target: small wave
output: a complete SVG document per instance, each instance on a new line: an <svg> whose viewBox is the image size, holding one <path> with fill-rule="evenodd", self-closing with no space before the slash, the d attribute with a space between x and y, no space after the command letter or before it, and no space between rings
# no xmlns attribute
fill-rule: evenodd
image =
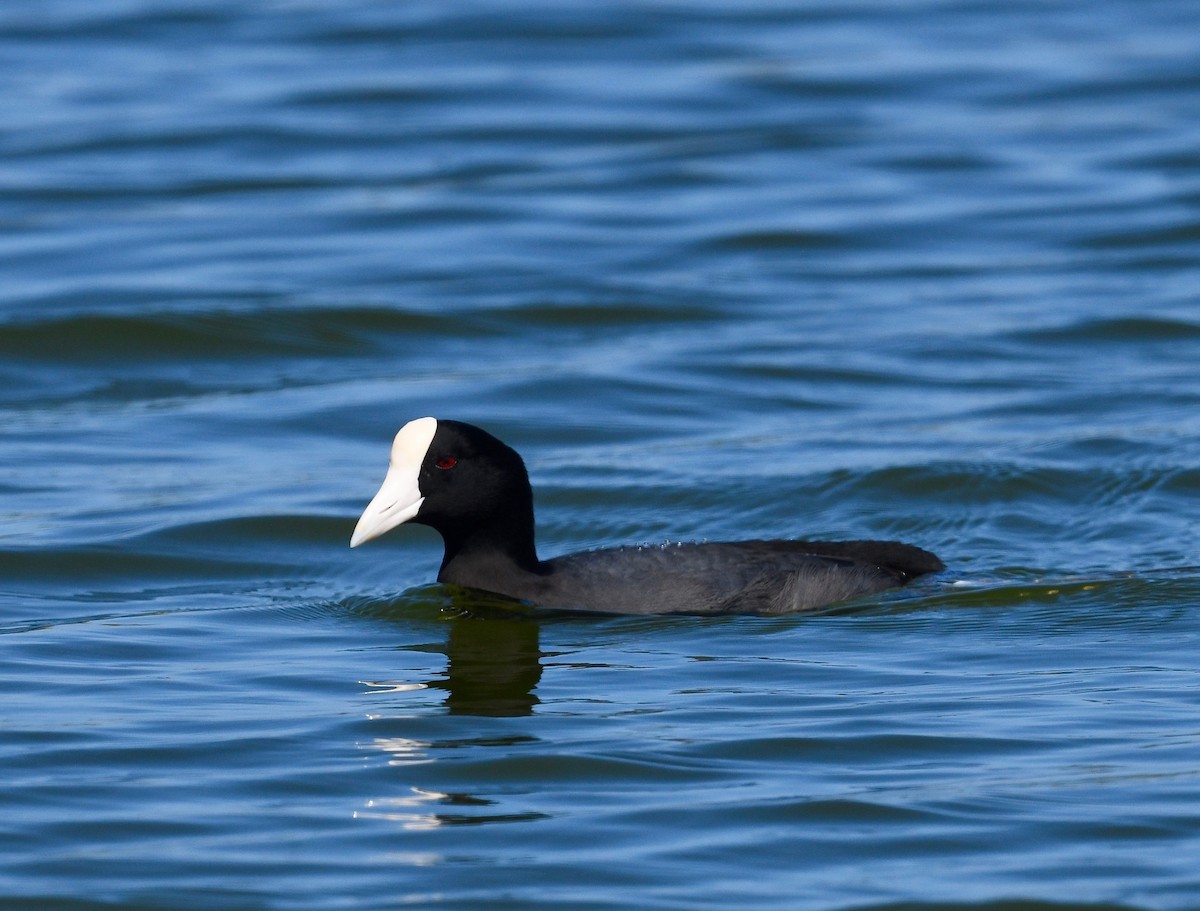
<svg viewBox="0 0 1200 911"><path fill-rule="evenodd" d="M1022 606L1056 606L1068 604L1084 609L1093 622L1111 625L1158 623L1155 608L1171 609L1196 602L1200 597L1200 567L1180 567L1140 572L1120 571L1079 576L1035 570L1015 570L979 578L959 578L946 583L942 591L924 594L919 603L924 609L957 608L1008 608ZM1124 610L1114 615L1106 609L1112 605L1135 605L1140 606L1137 612ZM1071 622L1071 616L1058 612L1065 622ZM1100 607L1098 611L1090 611L1091 606Z"/></svg>
<svg viewBox="0 0 1200 911"><path fill-rule="evenodd" d="M842 235L832 233L783 228L771 230L742 231L715 237L706 244L710 250L735 252L756 251L802 251L809 250L820 251L845 248L850 245L848 239Z"/></svg>
<svg viewBox="0 0 1200 911"><path fill-rule="evenodd" d="M48 320L0 325L0 357L13 360L77 366L81 363L115 363L247 359L282 355L329 356L371 353L397 338L440 336L457 338L490 334L483 325L464 321L454 315L417 313L384 307L230 310L214 309L186 313L75 315Z"/></svg>
<svg viewBox="0 0 1200 911"><path fill-rule="evenodd" d="M1099 902L1049 901L1029 899L1002 899L993 901L971 902L962 901L948 902L889 902L880 904L862 905L855 905L852 911L1143 911L1139 906Z"/></svg>
<svg viewBox="0 0 1200 911"><path fill-rule="evenodd" d="M1044 345L1056 347L1073 344L1093 345L1110 343L1116 344L1190 341L1200 340L1200 323L1176 319L1148 317L1130 317L1111 319L1087 319L1066 325L1048 328L1028 330L1013 333L1008 337L1021 343Z"/></svg>

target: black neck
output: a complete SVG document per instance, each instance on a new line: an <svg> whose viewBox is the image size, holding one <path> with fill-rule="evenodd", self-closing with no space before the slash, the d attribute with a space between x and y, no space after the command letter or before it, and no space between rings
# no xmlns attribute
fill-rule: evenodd
<svg viewBox="0 0 1200 911"><path fill-rule="evenodd" d="M465 526L438 529L443 537L445 551L438 577L440 582L475 587L485 587L477 580L501 577L509 574L538 573L541 565L536 554L532 506L498 518L489 524L469 528Z"/></svg>

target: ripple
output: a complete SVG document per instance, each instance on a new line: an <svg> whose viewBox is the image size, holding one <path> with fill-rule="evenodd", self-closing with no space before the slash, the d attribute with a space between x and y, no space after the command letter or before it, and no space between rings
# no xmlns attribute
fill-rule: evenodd
<svg viewBox="0 0 1200 911"><path fill-rule="evenodd" d="M83 314L38 322L7 322L0 325L0 353L8 358L50 364L59 361L68 366L80 363L133 362L143 366L162 361L252 359L280 356L347 356L377 350L391 339L417 334L427 337L445 336L460 339L466 334L484 338L495 333L479 323L466 323L455 316L407 312L389 308L297 309L230 311L219 304L193 313L174 312L148 316L134 313L97 316Z"/></svg>
<svg viewBox="0 0 1200 911"><path fill-rule="evenodd" d="M1013 333L1012 338L1024 343L1058 347L1077 344L1086 345L1104 344L1124 346L1133 343L1192 342L1200 341L1200 323L1196 322L1172 319L1127 317L1116 319L1084 320L1071 325Z"/></svg>

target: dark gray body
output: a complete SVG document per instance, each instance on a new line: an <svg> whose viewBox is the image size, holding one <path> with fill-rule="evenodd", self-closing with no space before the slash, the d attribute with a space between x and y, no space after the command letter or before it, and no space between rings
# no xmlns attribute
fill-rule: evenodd
<svg viewBox="0 0 1200 911"><path fill-rule="evenodd" d="M809 542L781 540L623 547L570 554L540 563L535 571L489 566L479 574L450 570L439 577L443 581L488 591L543 609L628 614L713 614L736 613L775 614L809 610L898 587L916 575L941 568L940 561L921 549L891 542Z"/></svg>

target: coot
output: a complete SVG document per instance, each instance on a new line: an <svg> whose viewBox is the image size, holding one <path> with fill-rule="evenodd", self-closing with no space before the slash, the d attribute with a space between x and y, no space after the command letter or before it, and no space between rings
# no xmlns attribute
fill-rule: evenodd
<svg viewBox="0 0 1200 911"><path fill-rule="evenodd" d="M481 428L465 423L426 417L409 422L396 434L384 483L358 521L349 545L355 547L409 521L432 527L442 535L445 551L437 581L479 590L544 609L629 614L687 613L692 614L752 613L771 614L808 610L903 585L913 578L945 568L936 556L917 547L897 542L765 540L614 548L575 553L544 561L535 552L532 490L524 463L515 451Z"/></svg>

